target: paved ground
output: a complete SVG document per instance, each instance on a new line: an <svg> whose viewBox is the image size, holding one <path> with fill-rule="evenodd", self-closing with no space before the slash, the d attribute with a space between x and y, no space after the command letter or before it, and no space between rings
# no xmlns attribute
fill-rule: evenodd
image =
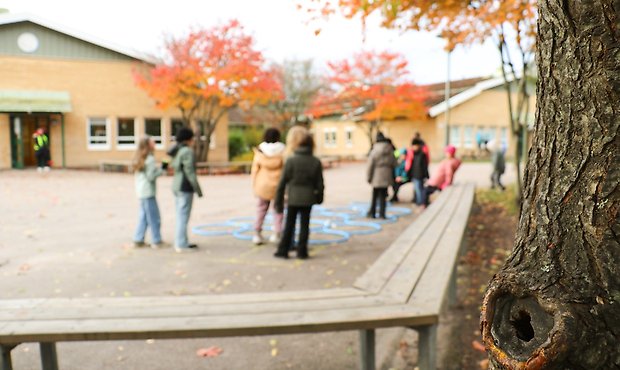
<svg viewBox="0 0 620 370"><path fill-rule="evenodd" d="M201 247L199 253L178 255L169 250L133 249L129 247L137 213L137 202L133 193L133 177L129 175L74 171L55 171L44 175L28 171L0 171L0 298L132 296L210 294L329 288L350 285L414 218L415 214L403 218L396 224L386 225L381 233L367 236L354 236L348 243L312 248L310 261L278 260L272 257L274 246L256 247L231 237L192 237ZM62 369L356 369L358 359L357 334L352 332L298 335L266 337L144 342L61 343L58 348ZM248 176L228 176L200 177L206 198L196 200L191 224L219 222L235 217L253 216L254 204ZM360 164L344 164L337 168L326 171L326 207L337 207L368 199L369 189L364 181L364 166ZM158 197L163 220L162 234L166 240L172 240L174 221L173 197L170 191L171 178L161 178ZM25 343L14 351L15 369L36 369L39 365L37 346ZM457 181L474 181L488 187L489 164L464 164L457 176ZM196 349L219 345L224 351L218 358L197 358ZM401 199L408 200L411 196L411 184L402 188ZM380 340L387 341L392 337L379 331ZM513 177L509 169L507 183ZM383 350L393 346L388 342Z"/></svg>

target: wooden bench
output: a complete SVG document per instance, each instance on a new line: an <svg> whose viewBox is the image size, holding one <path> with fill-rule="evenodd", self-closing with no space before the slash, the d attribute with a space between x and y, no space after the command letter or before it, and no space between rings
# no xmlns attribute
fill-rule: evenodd
<svg viewBox="0 0 620 370"><path fill-rule="evenodd" d="M133 165L132 161L128 160L99 160L99 170L102 172L106 172L106 170L117 172L127 172L129 173L133 172Z"/></svg>
<svg viewBox="0 0 620 370"><path fill-rule="evenodd" d="M360 330L361 368L367 370L375 369L375 328L406 327L417 330L419 334L419 368L425 370L436 369L435 344L439 319L446 294L453 299L456 291L455 270L469 213L473 202L474 186L468 184L453 186L443 191L438 197L382 254L350 288L208 296L97 298L49 298L0 301L0 344L2 351L2 370L11 370L11 350L20 343L40 342L43 370L57 370L58 364L55 343L63 341L85 341L222 337L325 332L348 330Z"/></svg>
<svg viewBox="0 0 620 370"><path fill-rule="evenodd" d="M240 161L238 162L200 162L196 163L196 171L200 174L208 174L206 175L217 174L242 173L249 174L251 169L252 161Z"/></svg>
<svg viewBox="0 0 620 370"><path fill-rule="evenodd" d="M323 168L331 168L335 166L340 164L340 157L336 156L323 156L318 159L320 159L323 166Z"/></svg>

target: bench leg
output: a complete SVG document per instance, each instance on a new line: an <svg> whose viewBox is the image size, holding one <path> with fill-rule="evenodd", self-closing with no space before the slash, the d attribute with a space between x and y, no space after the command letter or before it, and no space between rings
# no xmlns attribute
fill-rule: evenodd
<svg viewBox="0 0 620 370"><path fill-rule="evenodd" d="M43 341L40 345L40 350L42 366L42 370L58 370L58 361L56 349L56 346L54 342L50 342L44 343Z"/></svg>
<svg viewBox="0 0 620 370"><path fill-rule="evenodd" d="M416 328L419 334L418 345L418 368L421 370L435 370L437 365L436 363L437 357L436 351L437 333L437 325L430 325Z"/></svg>
<svg viewBox="0 0 620 370"><path fill-rule="evenodd" d="M17 346L15 345L0 345L1 357L2 355L1 362L1 370L13 370L12 364L11 353L12 349L13 349Z"/></svg>
<svg viewBox="0 0 620 370"><path fill-rule="evenodd" d="M375 370L375 329L369 329L367 330L360 330L360 343L361 365L361 370Z"/></svg>
<svg viewBox="0 0 620 370"><path fill-rule="evenodd" d="M447 295L448 293L448 303L449 307L455 307L457 303L458 299L457 294L457 278L458 276L457 265L455 265L452 270L449 282L448 290Z"/></svg>

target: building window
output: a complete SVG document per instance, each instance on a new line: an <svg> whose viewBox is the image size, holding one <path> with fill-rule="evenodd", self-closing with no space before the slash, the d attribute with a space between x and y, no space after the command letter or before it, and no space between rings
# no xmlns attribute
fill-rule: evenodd
<svg viewBox="0 0 620 370"><path fill-rule="evenodd" d="M471 126L465 126L464 129L464 139L463 143L465 148L473 148L474 144L474 140L473 127Z"/></svg>
<svg viewBox="0 0 620 370"><path fill-rule="evenodd" d="M117 126L117 148L122 149L135 149L136 145L135 126L135 118L119 118Z"/></svg>
<svg viewBox="0 0 620 370"><path fill-rule="evenodd" d="M88 118L87 127L87 148L90 150L110 150L110 132L109 123L106 118L96 117Z"/></svg>
<svg viewBox="0 0 620 370"><path fill-rule="evenodd" d="M489 128L488 128L486 136L487 143L490 141L495 140L496 136L496 129L495 127L491 127Z"/></svg>
<svg viewBox="0 0 620 370"><path fill-rule="evenodd" d="M350 127L349 127L345 129L345 138L346 146L350 148L351 147L353 146L353 135L354 129Z"/></svg>
<svg viewBox="0 0 620 370"><path fill-rule="evenodd" d="M171 122L171 141L176 141L176 134L179 128L184 126L183 120L179 119L172 119Z"/></svg>
<svg viewBox="0 0 620 370"><path fill-rule="evenodd" d="M501 128L500 132L501 138L501 144L502 148L507 149L508 147L508 132L507 128Z"/></svg>
<svg viewBox="0 0 620 370"><path fill-rule="evenodd" d="M456 147L460 147L461 146L460 127L458 126L451 126L450 129L450 144Z"/></svg>
<svg viewBox="0 0 620 370"><path fill-rule="evenodd" d="M155 143L157 147L161 148L163 143L162 139L162 135L161 119L145 119L145 134L151 137Z"/></svg>
<svg viewBox="0 0 620 370"><path fill-rule="evenodd" d="M326 148L332 147L336 147L337 138L336 129L337 128L327 128L325 129L324 130L324 143Z"/></svg>

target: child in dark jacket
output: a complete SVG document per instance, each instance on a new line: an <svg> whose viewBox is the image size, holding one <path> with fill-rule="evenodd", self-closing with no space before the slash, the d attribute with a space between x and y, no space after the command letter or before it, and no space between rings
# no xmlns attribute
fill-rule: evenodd
<svg viewBox="0 0 620 370"><path fill-rule="evenodd" d="M300 225L299 240L297 248L297 259L308 259L309 222L312 205L323 203L324 191L324 185L321 161L313 155L314 141L311 135L306 135L299 145L293 156L287 159L276 193L275 204L276 212L283 212L285 189L287 193L287 201L288 205L284 231L277 250L274 256L280 258L288 258L288 254L294 242L294 238L297 215L301 215Z"/></svg>
<svg viewBox="0 0 620 370"><path fill-rule="evenodd" d="M413 157L411 167L409 173L409 177L411 178L414 185L415 192L414 199L417 206L424 206L425 202L425 194L424 181L429 178L428 163L427 157L423 150L423 141L415 138L412 142Z"/></svg>

